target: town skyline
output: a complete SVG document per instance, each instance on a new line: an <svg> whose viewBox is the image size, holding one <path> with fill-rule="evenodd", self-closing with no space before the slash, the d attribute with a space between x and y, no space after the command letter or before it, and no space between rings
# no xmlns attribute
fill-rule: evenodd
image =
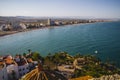
<svg viewBox="0 0 120 80"><path fill-rule="evenodd" d="M75 1L69 0L70 1L66 0L60 0L62 1L53 0L52 1L46 0L33 0L35 1L31 0L19 0L21 1L15 0L1 0L0 3L0 5L3 7L0 7L0 16L25 16L42 17L71 17L75 18L79 17L86 18L112 18L116 19L114 18L120 19L120 11L119 9L120 5L120 1L118 0L73 0Z"/></svg>

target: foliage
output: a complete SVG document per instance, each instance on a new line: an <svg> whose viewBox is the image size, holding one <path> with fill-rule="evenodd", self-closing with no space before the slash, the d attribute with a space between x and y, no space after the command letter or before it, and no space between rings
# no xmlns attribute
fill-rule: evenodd
<svg viewBox="0 0 120 80"><path fill-rule="evenodd" d="M115 65L110 64L110 62L108 63L109 62L104 63L98 58L96 56L90 55L84 55L78 54L74 56L69 55L67 52L60 52L53 54L49 53L46 57L43 58L40 54L41 53L35 52L31 52L30 48L28 51L31 57L29 58L31 58L35 61L41 60L42 61L44 66L45 66L44 68L52 70L57 70L57 66L60 65L66 64L67 65L73 65L74 61L78 59L81 60L79 65L78 64L76 65L82 67L78 69L75 67L74 75L71 77L75 77L73 78L77 77L86 76L88 75L94 77L99 77L103 75L111 75L116 73L120 74L120 69L116 68ZM24 56L26 56L26 53L23 53ZM83 65L82 63L83 61Z"/></svg>
<svg viewBox="0 0 120 80"><path fill-rule="evenodd" d="M84 76L88 75L94 77L99 77L103 75L111 75L117 73L118 73L118 71L116 67L112 65L107 63L108 64L102 63L100 59L94 56L88 55L87 56L83 56L85 60L86 64L84 65L82 65L82 69L80 70L75 71L74 76L75 77Z"/></svg>
<svg viewBox="0 0 120 80"><path fill-rule="evenodd" d="M26 55L26 53L23 53L24 58Z"/></svg>
<svg viewBox="0 0 120 80"><path fill-rule="evenodd" d="M32 55L32 59L35 61L37 61L41 59L42 58L38 52L33 52Z"/></svg>

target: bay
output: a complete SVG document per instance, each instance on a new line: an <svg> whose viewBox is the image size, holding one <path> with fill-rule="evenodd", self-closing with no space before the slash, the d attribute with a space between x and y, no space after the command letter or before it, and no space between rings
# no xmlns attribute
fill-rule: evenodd
<svg viewBox="0 0 120 80"><path fill-rule="evenodd" d="M56 52L64 51L69 53L71 55L75 55L79 53L84 54L94 54L99 57L104 61L105 61L108 59L118 64L120 64L120 22L103 22L99 23L85 24L80 24L63 26L47 28L43 29L33 30L25 32L18 33L1 37L0 38L0 55L13 54L11 55L20 54L27 52L28 49L30 49L33 51L39 51L42 56L46 56L49 53L53 54ZM96 51L99 53L95 54L95 52Z"/></svg>

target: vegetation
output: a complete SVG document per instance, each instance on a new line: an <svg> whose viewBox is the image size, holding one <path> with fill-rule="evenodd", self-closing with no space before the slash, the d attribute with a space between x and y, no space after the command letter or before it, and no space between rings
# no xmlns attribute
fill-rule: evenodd
<svg viewBox="0 0 120 80"><path fill-rule="evenodd" d="M73 77L85 76L88 75L94 77L99 77L103 75L110 75L118 73L118 75L120 70L113 65L106 63L100 62L102 61L98 58L94 56L89 55L87 56L83 56L81 57L85 58L85 63L86 64L82 65L82 69L76 69Z"/></svg>
<svg viewBox="0 0 120 80"><path fill-rule="evenodd" d="M49 53L46 57L43 57L39 54L41 53L35 52L30 51L32 50L28 50L29 54L31 54L30 56L26 56L31 58L36 61L38 61L38 60L42 61L42 64L45 71L45 69L48 70L56 70L57 68L57 66L64 65L73 65L75 60L81 60L83 61L78 61L77 67L78 66L82 67L80 68L82 69L79 69L74 66L75 71L74 72L72 78L75 78L83 76L89 76L87 75L94 77L99 77L104 75L108 75L117 74L115 73L120 74L120 69L119 69L113 65L109 63L104 63L98 58L92 55L84 55L78 54L74 56L69 55L67 52L60 52L53 54ZM28 54L24 53L23 55L25 56Z"/></svg>

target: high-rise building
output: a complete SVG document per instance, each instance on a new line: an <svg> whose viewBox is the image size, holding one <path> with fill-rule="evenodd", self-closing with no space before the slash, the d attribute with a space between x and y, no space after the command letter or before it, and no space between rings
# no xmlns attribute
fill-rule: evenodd
<svg viewBox="0 0 120 80"><path fill-rule="evenodd" d="M49 19L48 18L47 25L50 26L54 26L55 24L55 22L53 20Z"/></svg>
<svg viewBox="0 0 120 80"><path fill-rule="evenodd" d="M47 26L48 24L50 27L51 23L51 19L48 18Z"/></svg>

